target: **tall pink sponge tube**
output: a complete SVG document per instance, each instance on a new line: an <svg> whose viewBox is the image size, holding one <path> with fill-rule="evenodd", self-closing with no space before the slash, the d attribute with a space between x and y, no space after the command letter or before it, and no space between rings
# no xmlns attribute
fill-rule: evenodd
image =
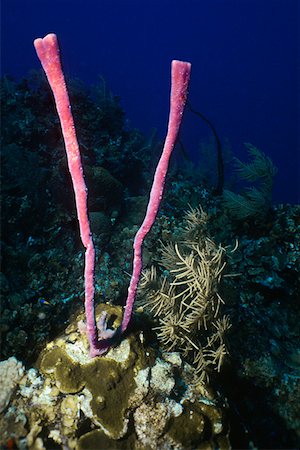
<svg viewBox="0 0 300 450"><path fill-rule="evenodd" d="M121 326L122 331L125 331L131 319L134 302L142 268L142 247L145 236L150 230L156 218L163 193L165 181L171 154L175 145L179 130L186 101L191 69L191 63L173 60L172 65L170 104L170 110L167 135L165 141L161 157L158 163L155 173L145 217L143 222L135 237L133 246L134 250L133 271L130 283L128 290L128 294Z"/></svg>
<svg viewBox="0 0 300 450"><path fill-rule="evenodd" d="M95 251L90 228L87 207L87 190L83 174L80 152L75 130L67 88L61 66L58 44L56 34L49 34L43 38L39 38L34 41L34 45L52 90L63 133L69 169L71 175L75 196L76 207L80 230L81 239L85 249L85 298L86 330L90 345L90 353L92 357L105 353L110 347L115 331L107 329L106 314L102 314L97 327L95 319L94 304L94 281ZM172 61L172 78L169 121L167 134L162 154L156 169L145 218L135 237L134 247L133 271L128 291L128 295L120 331L122 332L126 330L131 318L137 288L142 268L142 247L145 236L150 230L156 218L163 193L169 162L178 134L186 101L191 68L190 62Z"/></svg>
<svg viewBox="0 0 300 450"><path fill-rule="evenodd" d="M81 240L85 248L85 270L84 274L85 282L85 298L86 330L90 345L90 355L95 356L100 353L97 329L95 321L94 308L94 281L95 251L89 221L87 207L87 190L84 178L80 152L75 129L69 98L65 81L61 66L58 42L55 34L49 34L43 38L39 38L34 41L35 48L44 70L53 93L55 102L61 125L67 156L69 171L71 175L75 196L77 215L79 223Z"/></svg>

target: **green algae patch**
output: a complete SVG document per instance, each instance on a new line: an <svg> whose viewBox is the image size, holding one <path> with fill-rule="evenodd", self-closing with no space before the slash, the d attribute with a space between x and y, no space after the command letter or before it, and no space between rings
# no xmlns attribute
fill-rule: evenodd
<svg viewBox="0 0 300 450"><path fill-rule="evenodd" d="M196 447L205 450L214 448L218 448L221 450L229 449L229 443L227 434L228 428L221 409L217 406L215 402L205 399L202 401L200 397L198 402L192 403L188 401L183 402L184 411L182 415L173 419L170 427L167 433L173 440L180 443L185 448L192 448Z"/></svg>
<svg viewBox="0 0 300 450"><path fill-rule="evenodd" d="M55 347L42 357L40 368L41 371L50 375L59 391L65 394L74 394L80 392L83 388L87 388L91 395L90 405L93 415L93 422L98 422L107 430L110 436L116 439L120 437L125 431L124 421L128 407L129 398L133 393L136 387L134 376L140 365L136 353L132 352L124 364L109 358L101 357L95 358L87 364L81 364L72 360L63 348Z"/></svg>
<svg viewBox="0 0 300 450"><path fill-rule="evenodd" d="M40 370L44 373L53 374L57 387L62 393L66 394L70 394L79 392L84 386L84 380L82 376L81 368L79 363L73 361L61 347L55 347L49 350L51 351L45 353L41 360L40 366Z"/></svg>
<svg viewBox="0 0 300 450"><path fill-rule="evenodd" d="M111 439L104 434L104 432L98 429L99 430L94 430L85 434L85 435L81 436L77 443L76 450L86 450L105 449L116 450L114 449L126 450L130 450L134 448L134 443L136 442L136 438L134 434L129 435L127 438L116 440Z"/></svg>
<svg viewBox="0 0 300 450"><path fill-rule="evenodd" d="M185 408L183 414L173 419L170 427L168 431L168 435L176 442L180 443L187 448L195 445L199 443L203 439L203 435L205 431L205 427L206 421L204 416L200 414L195 410L191 408Z"/></svg>
<svg viewBox="0 0 300 450"><path fill-rule="evenodd" d="M116 437L120 436L124 427L124 419L128 405L128 401L136 386L133 377L134 376L133 367L124 369L120 364L113 360L103 359L98 359L87 365L83 370L83 375L86 388L92 393L92 399L90 404L94 415L104 428L108 430L110 435Z"/></svg>

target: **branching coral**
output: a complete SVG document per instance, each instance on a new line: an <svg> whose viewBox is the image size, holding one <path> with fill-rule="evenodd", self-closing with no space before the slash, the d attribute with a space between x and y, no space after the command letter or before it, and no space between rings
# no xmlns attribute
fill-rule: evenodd
<svg viewBox="0 0 300 450"><path fill-rule="evenodd" d="M140 287L143 297L140 301L145 308L158 322L156 329L158 337L163 347L170 351L179 351L185 356L192 359L200 380L204 380L211 370L220 370L222 363L227 352L223 336L231 325L227 316L221 316L220 306L223 301L218 292L218 288L225 265L224 257L225 249L208 238L200 235L199 230L204 226L207 216L202 209L198 208L189 211L186 217L186 227L182 242L162 246L162 256L159 263L164 271L162 276L158 276L156 268L152 267L143 273L143 277Z"/></svg>

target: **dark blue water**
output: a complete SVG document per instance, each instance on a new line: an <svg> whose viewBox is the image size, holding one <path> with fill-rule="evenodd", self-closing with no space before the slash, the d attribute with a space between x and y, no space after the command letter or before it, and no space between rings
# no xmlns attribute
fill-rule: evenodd
<svg viewBox="0 0 300 450"><path fill-rule="evenodd" d="M242 159L247 158L243 142L250 142L270 156L279 170L275 183L274 198L276 202L299 202L300 195L298 122L299 94L297 83L297 68L299 69L299 42L297 38L298 13L296 0L117 0L2 0L2 74L6 73L19 78L27 75L30 70L41 68L31 42L37 37L42 37L50 32L55 32L59 38L65 72L68 76L77 77L87 83L95 83L100 74L106 78L113 93L120 96L131 125L149 134L152 128L158 129L158 136L162 138L166 128L170 79L170 63L172 59L182 59L192 62L192 78L189 98L194 108L199 110L213 122L221 139L228 138L234 154ZM210 138L209 130L191 115L186 114L182 137L185 147L193 158L197 160L197 147L200 140Z"/></svg>

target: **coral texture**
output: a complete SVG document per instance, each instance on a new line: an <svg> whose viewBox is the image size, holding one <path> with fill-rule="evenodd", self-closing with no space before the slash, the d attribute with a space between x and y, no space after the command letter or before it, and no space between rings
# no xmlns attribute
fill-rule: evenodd
<svg viewBox="0 0 300 450"><path fill-rule="evenodd" d="M24 367L21 362L19 362L15 357L11 357L6 360L0 362L0 383L1 387L0 396L0 413L4 410L8 404L13 393L22 377L24 373Z"/></svg>

